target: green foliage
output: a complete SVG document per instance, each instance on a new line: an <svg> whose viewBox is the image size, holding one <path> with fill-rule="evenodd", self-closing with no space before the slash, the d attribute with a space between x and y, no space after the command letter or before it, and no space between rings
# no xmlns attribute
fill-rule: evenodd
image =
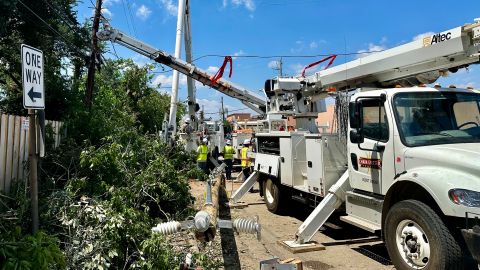
<svg viewBox="0 0 480 270"><path fill-rule="evenodd" d="M64 269L66 266L65 258L58 245L58 240L54 237L48 235L41 231L33 236L29 235L22 235L20 227L16 227L13 231L8 234L4 234L0 235L0 269L7 269Z"/></svg>
<svg viewBox="0 0 480 270"><path fill-rule="evenodd" d="M50 151L42 163L43 178L46 182L42 187L42 225L49 233L58 235L63 243L62 249L67 259L67 268L86 269L111 268L170 269L175 268L184 256L175 251L160 238L152 234L151 228L160 222L173 218L181 220L192 214L191 207L193 200L189 193L188 178L200 174L195 165L195 154L185 152L182 146L172 146L162 143L156 131L168 109L169 95L160 94L146 84L148 78L146 69L136 67L131 61L106 61L104 68L97 74L95 99L91 110L83 109L79 98L67 123L69 137L57 149Z"/></svg>
<svg viewBox="0 0 480 270"><path fill-rule="evenodd" d="M46 101L46 118L52 120L64 119L68 134L58 149L52 149L53 130L46 126L47 157L41 160L39 198L41 231L33 236L25 233L30 227L30 204L27 185L18 181L9 197L0 196L0 269L126 269L130 268L151 269L174 269L184 256L171 248L162 238L152 234L151 227L170 218L182 219L191 214L192 198L189 193L188 178L198 176L200 172L195 165L195 157L178 146L169 146L161 142L158 133L169 108L170 95L158 92L151 84L150 65L139 67L130 60L106 60L96 74L93 104L89 109L83 105L85 79L85 57L81 51L89 51L90 26L78 24L74 10L75 0L21 0L60 33L61 37L48 28L17 0L8 0L0 2L0 104L0 110L24 116L21 91L20 44L24 43L41 49L44 53ZM181 118L185 110L184 104L178 104L177 121ZM66 75L65 69L73 70L73 75ZM198 258L209 259L199 253Z"/></svg>
<svg viewBox="0 0 480 270"><path fill-rule="evenodd" d="M0 99L0 109L6 112L24 116L26 112L22 107L20 44L27 44L43 51L44 57L44 80L46 95L46 111L47 119L56 120L61 119L66 114L72 98L74 82L80 77L84 69L85 60L83 51L87 51L90 43L90 31L87 25L82 25L77 21L74 9L75 1L53 0L24 0L20 1L14 0L5 0L0 2L0 63L0 95L4 97ZM68 67L74 70L72 77L63 74ZM49 24L51 29L37 17L32 11ZM56 32L52 31L52 27Z"/></svg>

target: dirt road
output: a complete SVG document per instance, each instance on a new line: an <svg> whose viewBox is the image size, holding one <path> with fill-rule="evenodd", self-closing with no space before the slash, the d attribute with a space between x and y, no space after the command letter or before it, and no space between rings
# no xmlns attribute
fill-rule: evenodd
<svg viewBox="0 0 480 270"><path fill-rule="evenodd" d="M259 270L259 261L276 257L283 259L294 257L302 259L304 269L394 269L390 261L385 247L380 241L378 236L364 231L340 221L338 216L332 217L327 224L312 239L325 246L326 250L293 254L277 243L280 240L293 240L296 230L312 210L301 204L293 203L288 214L281 216L270 213L267 209L258 193L249 193L241 200L250 205L241 209L231 209L225 204L220 210L220 219L258 216L262 227L262 237L259 242L253 235L242 234L238 235L227 229L220 229L219 235L225 269L250 269ZM240 183L227 182L227 194L229 195L240 186ZM192 190L192 196L201 196L203 189L202 185L193 185Z"/></svg>

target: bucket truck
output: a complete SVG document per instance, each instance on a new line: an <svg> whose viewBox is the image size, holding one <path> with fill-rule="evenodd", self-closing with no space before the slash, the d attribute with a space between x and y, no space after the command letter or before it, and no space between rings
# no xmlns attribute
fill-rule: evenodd
<svg viewBox="0 0 480 270"><path fill-rule="evenodd" d="M464 256L480 259L480 92L470 89L421 87L436 81L443 74L480 63L480 21L431 35L415 41L320 71L309 77L266 80L265 91L269 99L269 114L291 115L297 119L297 132L273 132L257 134L257 151L253 173L232 197L233 202L237 201L259 180L268 211L276 213L285 211L293 198L316 208L298 229L294 241L284 241L291 249L307 244L335 210L344 205L343 221L371 232L380 232L396 269L464 269ZM312 125L319 111L318 101L329 96L336 97L336 134L312 133Z"/></svg>
<svg viewBox="0 0 480 270"><path fill-rule="evenodd" d="M283 211L290 200L295 199L311 205L316 208L298 229L295 239L286 244L297 246L307 243L335 210L345 205L344 221L371 232L381 231L392 261L397 269L463 269L464 255L480 258L480 166L480 92L469 89L417 87L437 81L440 76L480 62L480 22L477 21L380 52L318 72L309 77L272 79L265 82L265 90L268 102L222 79L213 84L209 74L193 65L127 36L119 31L108 27L98 34L100 38L118 43L182 73L231 97L239 99L261 112L267 112L269 133L257 134L257 142L254 171L232 197L233 202L238 200L259 180L268 210L275 213ZM336 134L319 134L314 122L317 115L325 109L325 97L336 97ZM283 122L286 115L296 118L297 128L295 132L272 129Z"/></svg>

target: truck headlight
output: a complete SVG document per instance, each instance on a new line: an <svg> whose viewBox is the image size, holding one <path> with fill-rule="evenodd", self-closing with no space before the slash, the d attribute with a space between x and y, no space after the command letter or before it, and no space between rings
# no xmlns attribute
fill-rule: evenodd
<svg viewBox="0 0 480 270"><path fill-rule="evenodd" d="M470 207L480 207L480 192L473 191L464 189L452 189L447 193L449 193L449 197L453 203Z"/></svg>

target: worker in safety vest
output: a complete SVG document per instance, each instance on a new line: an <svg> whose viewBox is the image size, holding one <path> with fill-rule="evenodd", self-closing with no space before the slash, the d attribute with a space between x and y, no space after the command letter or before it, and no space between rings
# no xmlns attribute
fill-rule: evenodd
<svg viewBox="0 0 480 270"><path fill-rule="evenodd" d="M245 181L250 175L251 165L251 161L247 154L251 149L250 147L251 141L250 139L245 139L241 151L241 164L244 177Z"/></svg>
<svg viewBox="0 0 480 270"><path fill-rule="evenodd" d="M207 145L208 141L205 137L202 141L201 145L198 146L197 151L197 164L198 168L202 170L205 174L208 174L207 159L208 152L208 148Z"/></svg>
<svg viewBox="0 0 480 270"><path fill-rule="evenodd" d="M231 180L231 176L233 165L233 156L235 152L235 150L232 146L231 140L227 140L226 143L226 144L223 149L223 155L224 161L226 165L225 172L226 170L226 178L227 180Z"/></svg>

